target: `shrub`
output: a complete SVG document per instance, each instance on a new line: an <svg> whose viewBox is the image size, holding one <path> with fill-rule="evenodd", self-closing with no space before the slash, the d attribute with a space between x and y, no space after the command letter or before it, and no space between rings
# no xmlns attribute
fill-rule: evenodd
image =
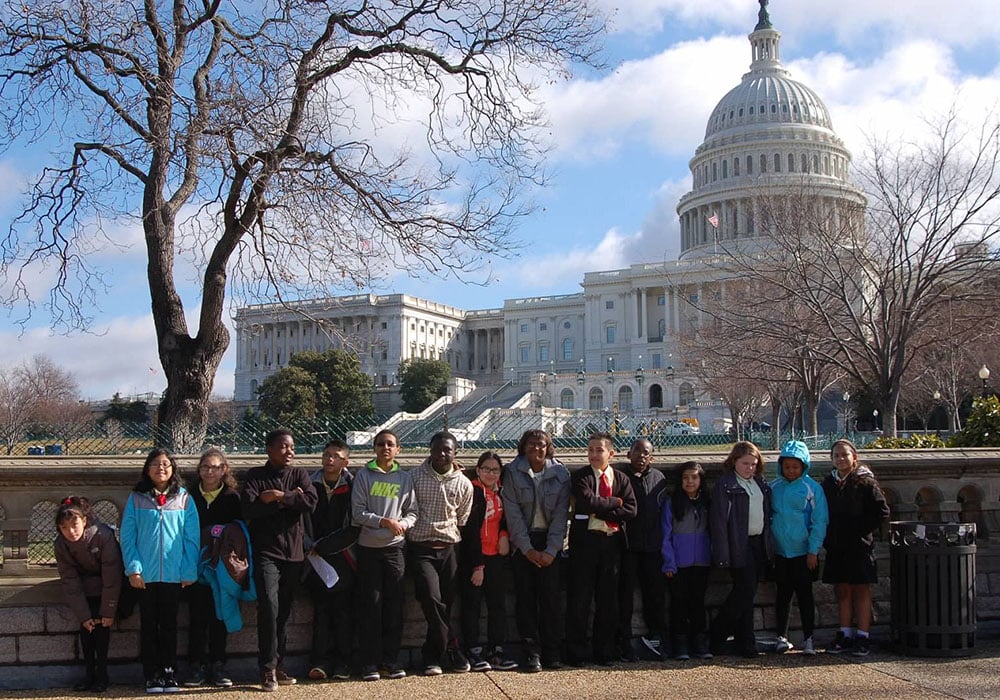
<svg viewBox="0 0 1000 700"><path fill-rule="evenodd" d="M951 438L950 445L956 447L1000 447L1000 400L996 395L987 397L974 399L972 410L962 430Z"/></svg>
<svg viewBox="0 0 1000 700"><path fill-rule="evenodd" d="M946 443L936 434L913 434L908 437L902 438L898 437L882 436L871 442L865 447L875 449L930 449L946 447Z"/></svg>

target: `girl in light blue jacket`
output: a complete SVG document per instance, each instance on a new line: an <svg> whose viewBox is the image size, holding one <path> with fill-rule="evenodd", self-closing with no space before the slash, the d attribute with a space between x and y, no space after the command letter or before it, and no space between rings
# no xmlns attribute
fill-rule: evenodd
<svg viewBox="0 0 1000 700"><path fill-rule="evenodd" d="M197 581L200 543L199 519L195 502L187 490L180 486L176 461L169 451L157 447L146 457L141 478L126 502L121 527L121 545L126 574L131 587L139 590L141 655L147 693L171 693L180 691L176 678L178 608L181 589Z"/></svg>
<svg viewBox="0 0 1000 700"><path fill-rule="evenodd" d="M780 476L771 483L772 494L772 517L771 528L775 546L776 618L777 633L776 652L783 653L793 648L788 639L789 612L792 595L796 596L800 611L803 633L803 652L810 655L815 653L813 635L815 620L815 610L812 586L818 575L818 554L825 538L829 516L827 503L822 487L807 474L810 464L809 450L803 442L793 440L785 443L778 459Z"/></svg>

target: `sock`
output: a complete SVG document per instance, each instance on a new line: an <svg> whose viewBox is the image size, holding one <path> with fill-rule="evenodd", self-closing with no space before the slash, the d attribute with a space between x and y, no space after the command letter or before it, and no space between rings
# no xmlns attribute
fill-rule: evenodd
<svg viewBox="0 0 1000 700"><path fill-rule="evenodd" d="M865 631L858 629L855 634L856 634L857 639L858 638L864 639L869 637L869 633Z"/></svg>
<svg viewBox="0 0 1000 700"><path fill-rule="evenodd" d="M840 630L844 637L849 639L853 637L853 628L849 627L841 627Z"/></svg>

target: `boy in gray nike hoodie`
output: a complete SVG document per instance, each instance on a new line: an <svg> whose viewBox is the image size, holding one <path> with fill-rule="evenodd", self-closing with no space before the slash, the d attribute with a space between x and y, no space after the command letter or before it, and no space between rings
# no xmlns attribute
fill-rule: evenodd
<svg viewBox="0 0 1000 700"><path fill-rule="evenodd" d="M410 474L401 470L395 458L399 450L398 438L392 431L382 430L374 438L376 457L356 473L351 495L353 523L361 527L357 550L357 594L358 610L367 612L371 617L359 625L359 642L363 679L372 681L378 680L380 663L389 678L402 678L406 673L397 661L401 642L403 609L402 581L405 569L403 549L406 531L415 524L417 516L417 503Z"/></svg>

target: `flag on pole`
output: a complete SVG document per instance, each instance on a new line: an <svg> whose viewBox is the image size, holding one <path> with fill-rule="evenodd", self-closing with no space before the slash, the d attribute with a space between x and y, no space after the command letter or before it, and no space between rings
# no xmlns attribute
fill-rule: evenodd
<svg viewBox="0 0 1000 700"><path fill-rule="evenodd" d="M707 217L708 221L712 226L713 228L718 229L719 225L719 220L717 212L713 212L713 214Z"/></svg>

